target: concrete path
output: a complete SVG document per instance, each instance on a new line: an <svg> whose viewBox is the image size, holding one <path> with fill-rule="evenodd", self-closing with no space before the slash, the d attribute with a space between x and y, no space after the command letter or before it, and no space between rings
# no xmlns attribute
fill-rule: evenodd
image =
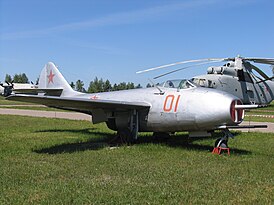
<svg viewBox="0 0 274 205"><path fill-rule="evenodd" d="M12 115L29 116L37 117L56 118L66 119L79 120L86 120L91 121L91 116L86 114L79 113L73 112L64 112L46 111L28 110L15 109L1 108L0 109L0 114L8 115Z"/></svg>
<svg viewBox="0 0 274 205"><path fill-rule="evenodd" d="M41 105L35 105L37 104L32 105L26 104L28 105L0 105L0 109L2 107L45 107L47 106Z"/></svg>
<svg viewBox="0 0 274 205"><path fill-rule="evenodd" d="M0 114L11 115L31 116L36 117L58 118L65 119L80 120L84 120L91 121L91 117L90 115L74 112L63 112L47 111L27 110L16 109L0 108ZM249 129L236 129L245 132L255 132L253 131L260 132L273 132L274 134L274 123L264 122L250 122L246 121L248 122L244 122L240 125L267 125L268 127L269 128Z"/></svg>
<svg viewBox="0 0 274 205"><path fill-rule="evenodd" d="M265 125L269 126L267 128L263 128L249 129L235 129L243 132L264 132L268 133L273 132L274 134L274 123L266 122L251 122L245 121L241 123L242 126L247 125Z"/></svg>

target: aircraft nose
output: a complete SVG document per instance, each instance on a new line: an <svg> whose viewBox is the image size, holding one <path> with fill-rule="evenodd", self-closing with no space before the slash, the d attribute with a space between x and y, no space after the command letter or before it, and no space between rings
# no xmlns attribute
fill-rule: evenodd
<svg viewBox="0 0 274 205"><path fill-rule="evenodd" d="M198 105L199 112L196 112L196 123L201 127L206 128L223 125L232 125L239 124L243 119L244 113L243 109L236 108L236 104L237 105L243 104L237 97L224 92L215 91L210 91L199 95L198 99L199 99L196 105Z"/></svg>

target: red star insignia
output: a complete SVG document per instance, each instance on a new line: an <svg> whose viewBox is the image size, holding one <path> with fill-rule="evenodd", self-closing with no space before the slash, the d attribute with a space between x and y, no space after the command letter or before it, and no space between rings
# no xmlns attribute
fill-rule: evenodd
<svg viewBox="0 0 274 205"><path fill-rule="evenodd" d="M47 76L48 78L48 85L50 82L54 83L53 80L53 79L55 75L55 74L52 73L52 70L51 70L49 75Z"/></svg>
<svg viewBox="0 0 274 205"><path fill-rule="evenodd" d="M98 96L94 95L95 96L92 96L89 98L95 100L99 98Z"/></svg>

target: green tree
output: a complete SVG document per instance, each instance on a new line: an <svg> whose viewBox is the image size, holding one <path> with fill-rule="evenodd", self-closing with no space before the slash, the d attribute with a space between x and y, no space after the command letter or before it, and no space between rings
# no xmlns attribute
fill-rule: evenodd
<svg viewBox="0 0 274 205"><path fill-rule="evenodd" d="M150 83L149 83L145 86L148 88L152 87Z"/></svg>
<svg viewBox="0 0 274 205"><path fill-rule="evenodd" d="M111 84L109 80L106 80L103 86L103 91L106 92L113 90L112 89L112 88Z"/></svg>
<svg viewBox="0 0 274 205"><path fill-rule="evenodd" d="M89 86L87 91L88 93L92 93L97 92L95 90L94 83L92 80L89 84Z"/></svg>
<svg viewBox="0 0 274 205"><path fill-rule="evenodd" d="M80 92L85 92L84 85L83 81L79 80L77 80L76 83L76 90Z"/></svg>
<svg viewBox="0 0 274 205"><path fill-rule="evenodd" d="M6 74L5 79L6 82L12 82L12 77L8 74Z"/></svg>
<svg viewBox="0 0 274 205"><path fill-rule="evenodd" d="M132 82L128 82L126 87L128 88L126 89L134 89L135 87L134 83Z"/></svg>
<svg viewBox="0 0 274 205"><path fill-rule="evenodd" d="M122 83L119 83L117 87L118 87L118 90L126 90L127 88L127 84L124 82L120 82Z"/></svg>
<svg viewBox="0 0 274 205"><path fill-rule="evenodd" d="M118 89L118 87L116 83L113 85L112 91L117 91Z"/></svg>
<svg viewBox="0 0 274 205"><path fill-rule="evenodd" d="M13 78L13 81L16 83L29 83L28 78L25 73L21 74L15 74Z"/></svg>
<svg viewBox="0 0 274 205"><path fill-rule="evenodd" d="M105 90L105 89L109 88L107 89L111 88L111 85L109 81L108 82L107 86L106 84L101 77L100 81L98 78L99 77L95 77L93 81L91 81L88 88L88 92L91 93L104 92Z"/></svg>
<svg viewBox="0 0 274 205"><path fill-rule="evenodd" d="M88 88L88 92L90 93L94 93L98 92L98 88L97 90L98 86L98 79L96 76L93 81L91 81Z"/></svg>
<svg viewBox="0 0 274 205"><path fill-rule="evenodd" d="M102 78L98 81L98 86L97 84L98 88L97 86L98 92L103 92L104 90L104 84L105 84Z"/></svg>

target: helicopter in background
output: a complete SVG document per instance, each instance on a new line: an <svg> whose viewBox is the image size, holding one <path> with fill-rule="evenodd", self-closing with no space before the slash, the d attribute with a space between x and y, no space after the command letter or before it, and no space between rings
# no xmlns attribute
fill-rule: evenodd
<svg viewBox="0 0 274 205"><path fill-rule="evenodd" d="M192 80L195 84L201 87L211 88L221 90L229 93L241 99L244 105L245 104L268 105L274 98L274 72L272 77L267 76L263 71L254 65L249 62L251 62L263 64L274 65L274 59L264 58L246 58L239 56L233 58L214 58L184 61L160 66L137 72L137 73L141 73L182 64L191 63L197 63L182 68L176 69L158 76L154 77L154 79L192 67L218 62L228 62L222 66L210 66L207 70L207 74L193 77Z"/></svg>

